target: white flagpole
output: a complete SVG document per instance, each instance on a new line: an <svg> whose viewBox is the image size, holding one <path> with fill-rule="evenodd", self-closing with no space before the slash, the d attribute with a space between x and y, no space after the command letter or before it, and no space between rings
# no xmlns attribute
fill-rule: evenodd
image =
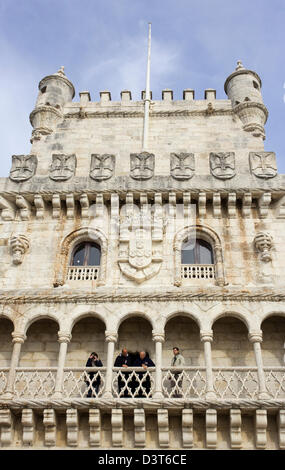
<svg viewBox="0 0 285 470"><path fill-rule="evenodd" d="M151 102L150 95L150 67L151 45L151 23L149 23L148 26L148 49L147 66L146 81L146 85L144 101L144 118L143 139L143 150L146 150L148 148L148 144L149 122L149 114L150 100Z"/></svg>

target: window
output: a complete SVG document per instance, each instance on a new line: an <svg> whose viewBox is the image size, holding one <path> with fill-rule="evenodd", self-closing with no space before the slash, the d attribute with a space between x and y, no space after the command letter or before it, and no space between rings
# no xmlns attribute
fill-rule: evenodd
<svg viewBox="0 0 285 470"><path fill-rule="evenodd" d="M101 249L99 245L95 243L88 242L84 242L77 246L74 251L71 264L73 266L99 266L100 264L101 253Z"/></svg>
<svg viewBox="0 0 285 470"><path fill-rule="evenodd" d="M188 240L184 241L182 245L181 256L181 263L190 265L197 264L204 264L208 265L210 264L214 264L213 252L210 243L209 243L202 239L196 239L194 246L193 245L193 240Z"/></svg>
<svg viewBox="0 0 285 470"><path fill-rule="evenodd" d="M259 90L259 86L257 82L253 81L253 84L254 88Z"/></svg>

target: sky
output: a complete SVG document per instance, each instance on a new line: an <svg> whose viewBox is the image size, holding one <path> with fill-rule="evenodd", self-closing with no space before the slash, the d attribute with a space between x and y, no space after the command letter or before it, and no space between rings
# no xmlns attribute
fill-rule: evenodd
<svg viewBox="0 0 285 470"><path fill-rule="evenodd" d="M152 23L152 44L151 87L154 99L161 99L161 92L165 87L173 90L175 99L182 99L183 89L195 88L195 99L203 99L205 88L217 89L217 100L226 98L224 91L225 78L235 69L237 60L241 59L246 68L256 71L262 79L262 90L264 102L270 112L266 128L265 150L276 152L279 173L285 173L285 143L283 138L285 111L285 63L283 49L284 43L285 0L279 0L135 0L0 0L0 101L2 109L1 132L0 177L9 175L12 154L29 154L31 146L30 141L32 128L29 122L29 115L34 107L38 91L38 83L44 76L54 73L63 65L67 76L75 86L76 94L74 100L79 101L79 91L90 91L92 101L99 101L99 91L110 90L113 100L120 100L120 90L131 89L133 101L140 99L140 93L145 87L148 21Z"/></svg>

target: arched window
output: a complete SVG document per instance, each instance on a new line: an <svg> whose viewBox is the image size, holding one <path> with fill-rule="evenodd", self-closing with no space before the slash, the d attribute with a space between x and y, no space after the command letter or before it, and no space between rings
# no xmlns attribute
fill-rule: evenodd
<svg viewBox="0 0 285 470"><path fill-rule="evenodd" d="M182 243L181 254L181 272L182 278L187 279L187 278L196 279L213 279L215 276L214 263L214 259L212 247L210 243L202 239L187 239Z"/></svg>
<svg viewBox="0 0 285 470"><path fill-rule="evenodd" d="M214 260L212 248L210 244L204 240L200 239L196 239L193 244L193 240L188 240L184 241L182 245L181 256L181 264L214 264Z"/></svg>
<svg viewBox="0 0 285 470"><path fill-rule="evenodd" d="M98 244L89 242L85 242L78 245L74 250L71 262L71 266L100 266L101 250L100 246Z"/></svg>
<svg viewBox="0 0 285 470"><path fill-rule="evenodd" d="M95 281L99 278L100 270L101 252L101 248L98 244L91 242L83 242L76 246L71 257L71 260L68 272L68 281Z"/></svg>

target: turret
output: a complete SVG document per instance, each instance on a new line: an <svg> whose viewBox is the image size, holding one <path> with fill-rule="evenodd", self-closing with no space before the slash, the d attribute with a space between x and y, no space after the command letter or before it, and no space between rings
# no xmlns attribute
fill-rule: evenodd
<svg viewBox="0 0 285 470"><path fill-rule="evenodd" d="M232 104L233 110L242 121L244 130L251 133L255 136L265 138L264 124L265 124L268 116L268 112L263 102L261 91L262 82L257 73L253 71L245 69L240 60L239 62L238 60L236 69L226 80L224 86L225 91Z"/></svg>
<svg viewBox="0 0 285 470"><path fill-rule="evenodd" d="M30 115L30 121L34 129L32 133L32 137L31 142L40 139L42 135L50 134L54 129L63 116L63 109L64 105L72 100L75 94L74 85L66 78L64 71L64 67L61 67L55 74L44 77L39 84L39 92L35 108Z"/></svg>

